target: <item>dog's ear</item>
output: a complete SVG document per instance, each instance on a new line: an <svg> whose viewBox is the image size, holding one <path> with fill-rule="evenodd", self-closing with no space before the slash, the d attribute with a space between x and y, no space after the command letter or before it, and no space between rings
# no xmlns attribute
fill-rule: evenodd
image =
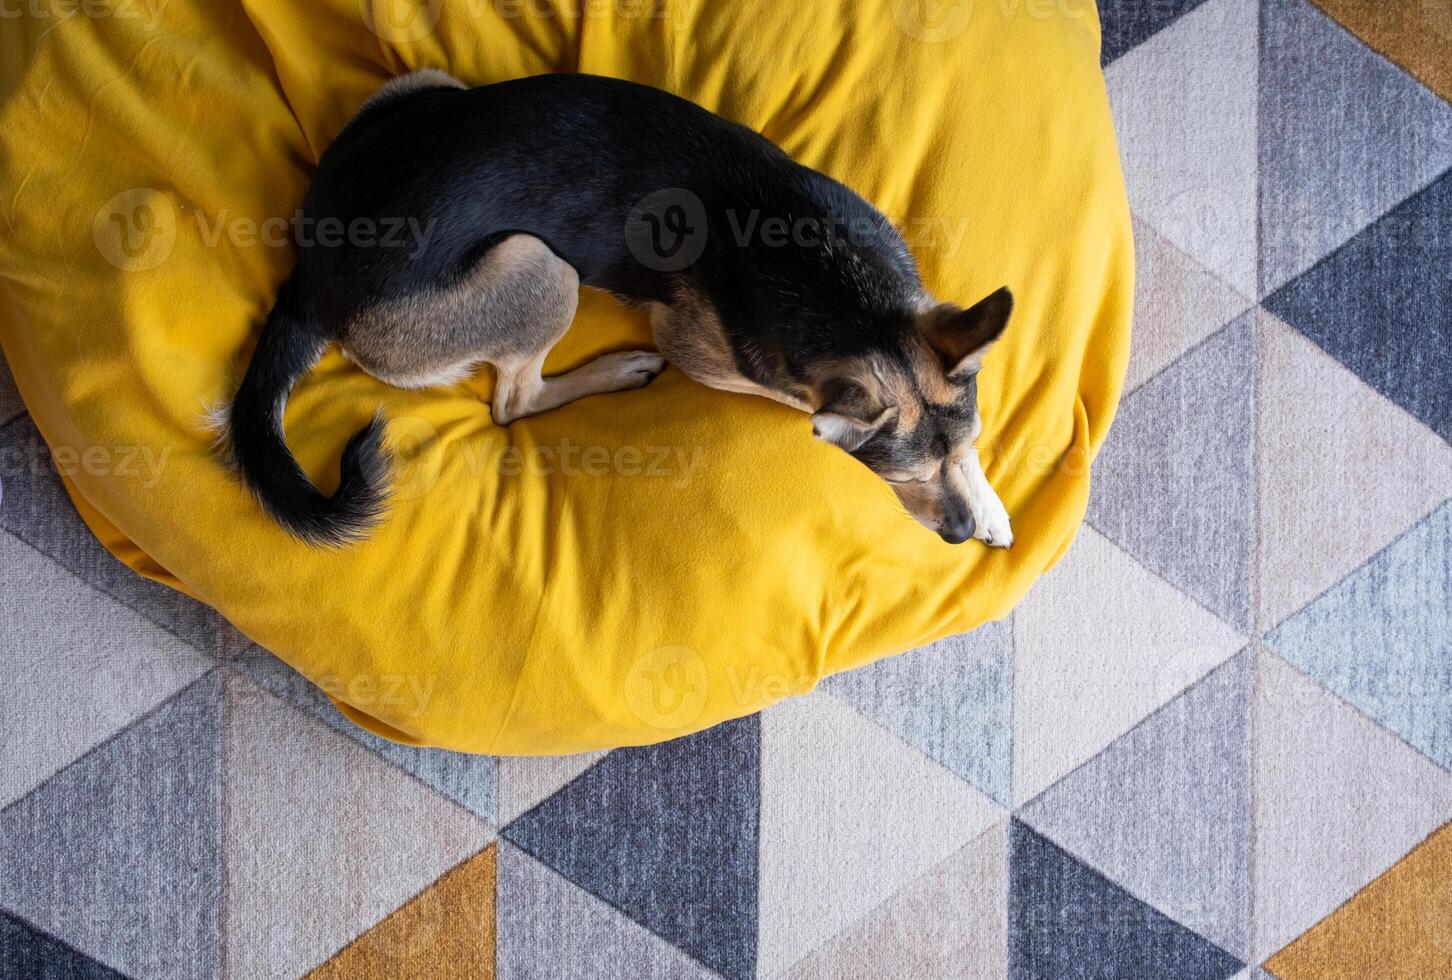
<svg viewBox="0 0 1452 980"><path fill-rule="evenodd" d="M999 289L964 311L946 303L922 313L918 319L918 327L924 338L939 355L950 378L965 378L980 369L984 355L1004 331L1013 309L1014 299L1007 286Z"/></svg>
<svg viewBox="0 0 1452 980"><path fill-rule="evenodd" d="M876 403L863 388L854 384L845 387L835 393L828 403L812 415L814 436L850 452L855 451L896 416L898 409L894 406L885 406Z"/></svg>

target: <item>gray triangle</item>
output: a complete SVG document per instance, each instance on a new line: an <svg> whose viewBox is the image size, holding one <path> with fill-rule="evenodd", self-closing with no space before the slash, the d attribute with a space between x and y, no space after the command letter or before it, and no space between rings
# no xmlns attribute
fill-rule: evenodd
<svg viewBox="0 0 1452 980"><path fill-rule="evenodd" d="M1267 0L1262 18L1260 121L1262 295L1268 294L1304 271L1452 165L1452 106L1367 46L1307 0Z"/></svg>
<svg viewBox="0 0 1452 980"><path fill-rule="evenodd" d="M8 608L0 620L0 645L8 672L26 681L0 690L0 808L27 794L66 765L125 728L207 672L215 664L183 642L85 584L29 546L0 529L0 593Z"/></svg>
<svg viewBox="0 0 1452 980"><path fill-rule="evenodd" d="M365 730L343 716L320 689L269 652L255 645L231 662L260 686L332 727L492 824L496 819L497 761L494 757L453 752L442 749L414 747L392 742ZM406 679L401 679L395 695L400 698L422 697L427 695L410 687Z"/></svg>
<svg viewBox="0 0 1452 980"><path fill-rule="evenodd" d="M1243 960L1249 957L1251 716L1253 663L1248 651L1232 659L1023 809L1020 819L1130 892Z"/></svg>
<svg viewBox="0 0 1452 980"><path fill-rule="evenodd" d="M129 728L0 813L0 905L81 952L129 975L184 980L218 975L220 967L221 680L215 670Z"/></svg>
<svg viewBox="0 0 1452 980"><path fill-rule="evenodd" d="M1242 631L1250 629L1254 532L1254 313L1252 309L1125 399L1094 468L1088 521L1142 563Z"/></svg>
<svg viewBox="0 0 1452 980"><path fill-rule="evenodd" d="M498 856L497 943L499 980L526 980L547 977L551 980L596 980L602 976L602 964L609 964L609 975L640 980L720 980L718 975L608 904L506 842L501 842Z"/></svg>
<svg viewBox="0 0 1452 980"><path fill-rule="evenodd" d="M48 447L29 418L23 417L0 429L0 480L5 491L0 513L0 527L44 553L92 587L126 605L211 657L224 658L244 646L240 635L218 613L196 601L134 572L106 551L76 512L55 470ZM149 457L141 451L131 462L144 482L160 463L154 453Z"/></svg>

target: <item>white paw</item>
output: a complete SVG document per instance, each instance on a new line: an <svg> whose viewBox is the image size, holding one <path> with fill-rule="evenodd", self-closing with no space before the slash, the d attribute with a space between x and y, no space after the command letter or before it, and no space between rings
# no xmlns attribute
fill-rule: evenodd
<svg viewBox="0 0 1452 980"><path fill-rule="evenodd" d="M666 366L666 359L654 352L646 351L625 351L601 356L595 363L600 371L613 379L613 388L620 389L640 387L646 385L663 371Z"/></svg>
<svg viewBox="0 0 1452 980"><path fill-rule="evenodd" d="M1009 516L998 497L994 496L985 501L969 503L976 525L974 538L982 541L991 547L1009 548L1014 540Z"/></svg>

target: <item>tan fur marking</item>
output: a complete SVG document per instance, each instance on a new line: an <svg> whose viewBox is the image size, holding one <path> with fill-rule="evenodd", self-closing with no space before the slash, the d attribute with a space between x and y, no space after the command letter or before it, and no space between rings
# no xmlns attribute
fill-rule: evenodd
<svg viewBox="0 0 1452 980"><path fill-rule="evenodd" d="M667 360L697 382L716 389L770 398L804 412L813 412L813 406L803 397L762 386L743 376L737 368L717 312L711 303L693 291L683 290L669 307L654 303L651 308L651 320L657 347Z"/></svg>
<svg viewBox="0 0 1452 980"><path fill-rule="evenodd" d="M933 404L945 405L953 403L959 394L959 390L948 380L941 361L937 354L926 343L918 342L911 345L910 352L910 363L918 386L925 400Z"/></svg>

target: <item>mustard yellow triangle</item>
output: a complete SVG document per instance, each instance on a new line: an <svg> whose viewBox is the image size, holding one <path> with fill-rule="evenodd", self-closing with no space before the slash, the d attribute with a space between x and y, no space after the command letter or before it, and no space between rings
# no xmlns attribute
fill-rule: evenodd
<svg viewBox="0 0 1452 980"><path fill-rule="evenodd" d="M1396 63L1444 98L1452 102L1452 59L1447 55L1452 46L1452 4L1442 0L1404 0L1312 0L1326 13L1358 37L1371 48Z"/></svg>
<svg viewBox="0 0 1452 980"><path fill-rule="evenodd" d="M495 973L495 908L497 844L454 867L414 898L382 920L309 975L309 980L432 980L439 977L468 977L472 980L493 980Z"/></svg>
<svg viewBox="0 0 1452 980"><path fill-rule="evenodd" d="M1337 910L1270 959L1265 967L1282 980L1348 980L1374 977L1378 980L1424 980L1435 977L1452 977L1452 823L1448 823Z"/></svg>

